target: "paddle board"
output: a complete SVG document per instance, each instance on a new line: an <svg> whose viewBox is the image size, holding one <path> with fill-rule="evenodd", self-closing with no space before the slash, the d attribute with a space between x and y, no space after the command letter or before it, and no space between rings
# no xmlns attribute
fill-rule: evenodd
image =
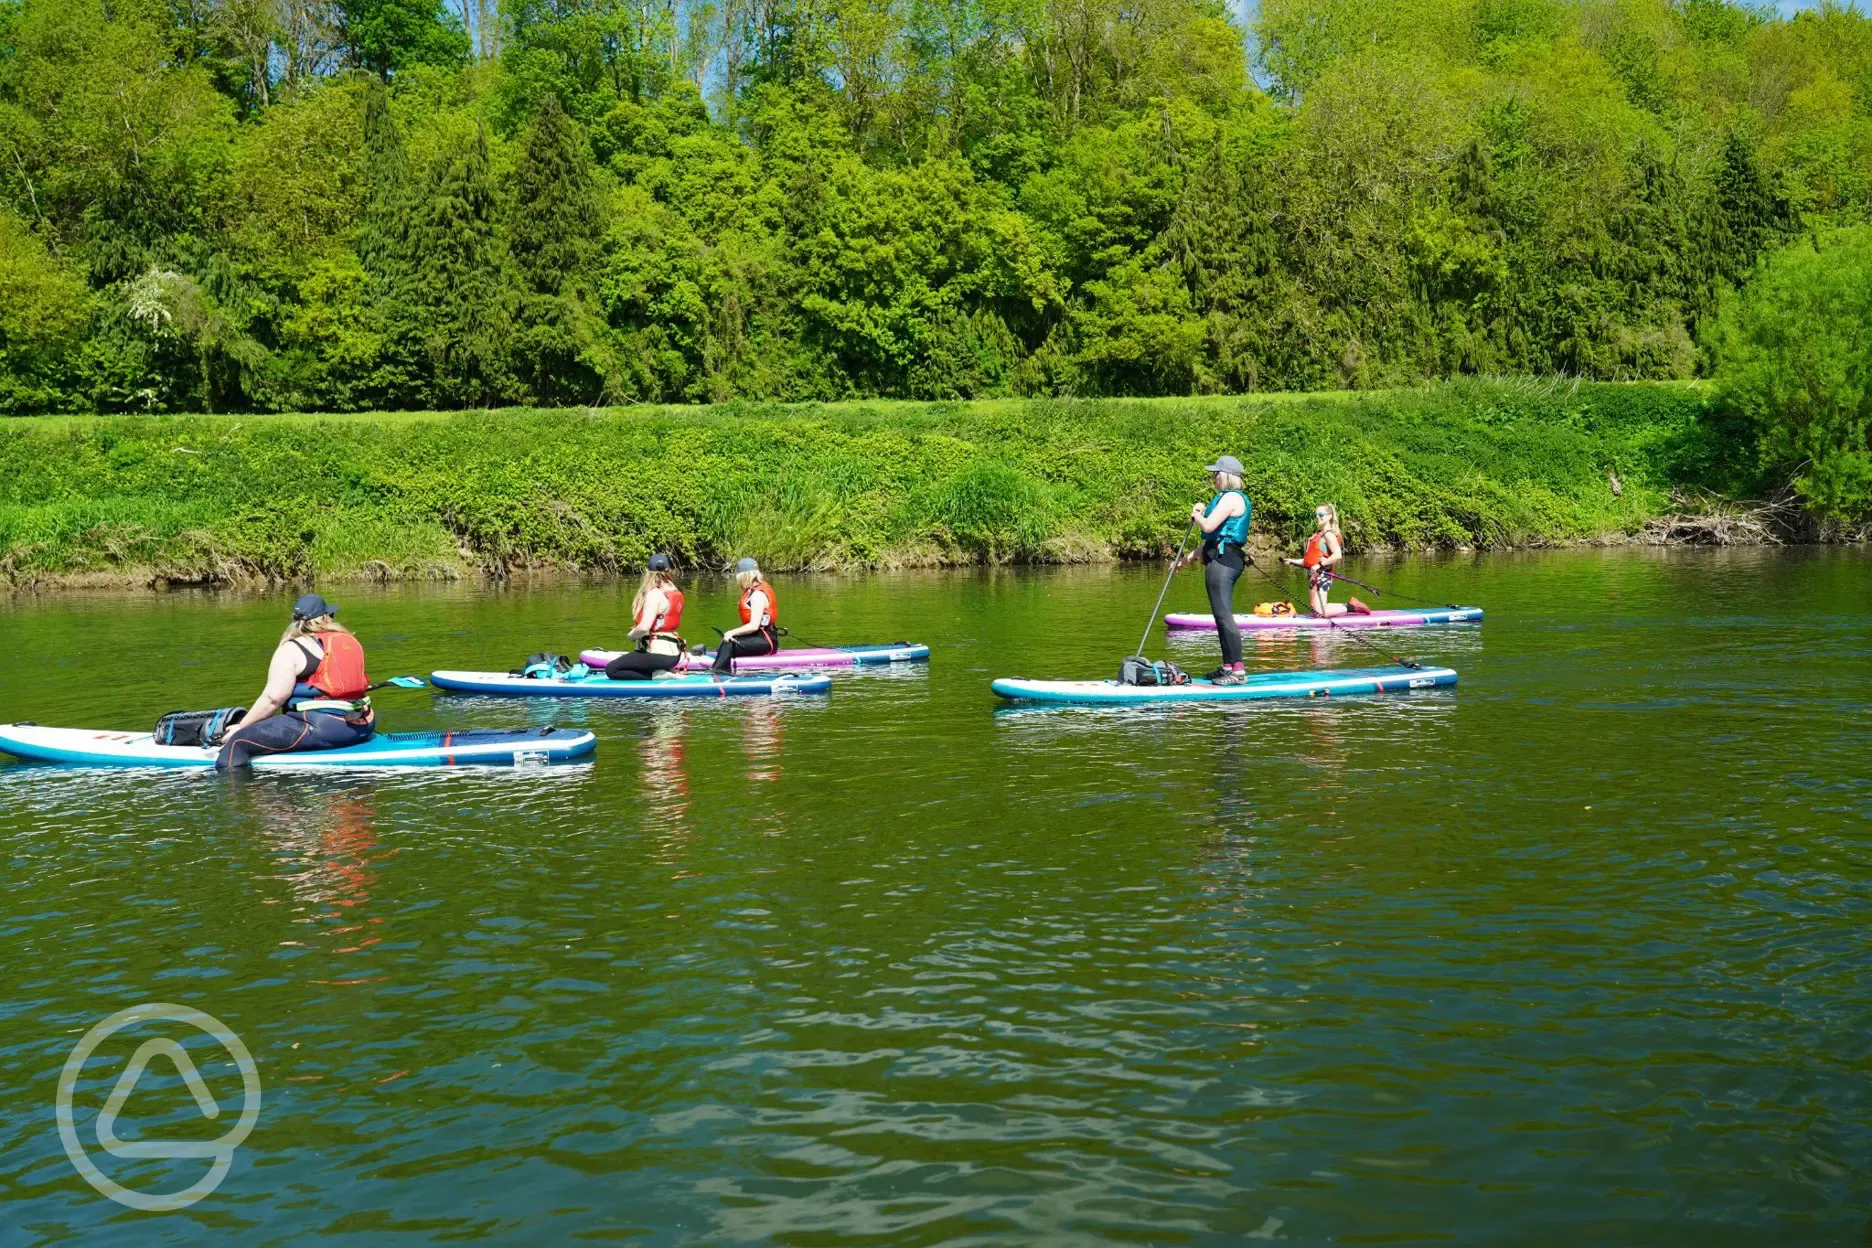
<svg viewBox="0 0 1872 1248"><path fill-rule="evenodd" d="M845 647L784 649L771 655L738 658L733 662L735 671L764 670L791 670L874 665L928 661L931 649L923 644L899 642ZM581 652L579 660L601 671L611 660L626 652L593 648ZM700 655L684 654L674 671L705 671L714 660L713 651Z"/></svg>
<svg viewBox="0 0 1872 1248"><path fill-rule="evenodd" d="M1218 686L1198 678L1185 685L1159 687L1122 685L1113 680L1034 680L1007 677L991 682L994 693L1009 700L1066 703L1127 704L1303 698L1398 692L1455 685L1458 673L1449 668L1389 666L1377 668L1265 673L1250 674L1243 685Z"/></svg>
<svg viewBox="0 0 1872 1248"><path fill-rule="evenodd" d="M252 759L253 767L271 769L491 766L564 761L592 754L597 738L590 731L565 729L516 729L388 734L377 734L364 743L342 749L263 755ZM101 767L211 768L219 751L215 748L157 745L150 734L0 723L0 751L28 761Z"/></svg>
<svg viewBox="0 0 1872 1248"><path fill-rule="evenodd" d="M599 673L576 679L525 678L505 672L443 671L431 673L431 683L442 690L504 696L669 698L712 698L828 693L832 682L828 676L785 674L763 677L739 676L719 679L706 675L683 675L641 680L612 680Z"/></svg>
<svg viewBox="0 0 1872 1248"><path fill-rule="evenodd" d="M1286 616L1264 616L1253 614L1238 614L1233 618L1241 630L1296 629L1333 629L1406 628L1482 622L1484 612L1478 606L1417 610L1385 610L1364 614L1348 614L1331 617L1321 617L1310 614ZM1216 630L1215 617L1206 613L1169 613L1164 618L1166 626L1174 630Z"/></svg>

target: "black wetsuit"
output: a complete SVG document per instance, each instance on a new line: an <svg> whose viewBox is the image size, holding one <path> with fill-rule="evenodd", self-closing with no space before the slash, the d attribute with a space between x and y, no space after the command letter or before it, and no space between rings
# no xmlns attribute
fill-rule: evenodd
<svg viewBox="0 0 1872 1248"><path fill-rule="evenodd" d="M723 675L731 673L733 660L737 658L765 656L776 652L779 648L777 636L773 624L763 626L755 632L723 640L717 650L712 669L714 674Z"/></svg>
<svg viewBox="0 0 1872 1248"><path fill-rule="evenodd" d="M1246 566L1243 549L1229 542L1212 543L1204 545L1205 582L1209 603L1217 626L1224 664L1238 664L1244 660L1240 629L1235 620L1233 601L1234 588Z"/></svg>
<svg viewBox="0 0 1872 1248"><path fill-rule="evenodd" d="M681 652L666 655L652 653L648 651L632 651L617 656L607 663L604 675L613 680L644 680L652 678L657 672L671 670L682 662Z"/></svg>

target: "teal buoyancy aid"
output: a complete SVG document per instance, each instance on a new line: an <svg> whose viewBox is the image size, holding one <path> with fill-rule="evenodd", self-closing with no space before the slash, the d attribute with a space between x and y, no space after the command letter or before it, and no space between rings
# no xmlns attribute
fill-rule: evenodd
<svg viewBox="0 0 1872 1248"><path fill-rule="evenodd" d="M1242 513L1226 520L1214 531L1206 536L1205 543L1219 550L1231 545L1237 548L1245 548L1251 524L1252 508L1251 502L1243 491L1228 491L1214 495L1206 510L1206 515L1212 515L1229 493L1241 496L1243 507Z"/></svg>

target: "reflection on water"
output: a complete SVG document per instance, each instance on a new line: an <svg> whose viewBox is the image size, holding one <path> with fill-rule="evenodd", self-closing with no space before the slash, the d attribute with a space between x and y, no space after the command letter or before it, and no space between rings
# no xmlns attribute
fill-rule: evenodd
<svg viewBox="0 0 1872 1248"><path fill-rule="evenodd" d="M1402 593L1483 604L1486 626L1383 634L1380 645L1462 671L1457 689L1391 697L1164 707L995 708L992 676L1108 676L1156 594L1158 570L1066 569L799 580L786 594L800 631L838 641L914 636L937 646L927 668L840 673L829 698L640 704L400 695L379 707L387 730L563 724L599 734L595 760L566 768L341 776L119 774L0 766L0 853L9 883L0 1014L0 1221L35 1240L135 1245L359 1239L797 1244L1386 1242L1855 1243L1871 1215L1872 1085L1862 1068L1872 944L1872 771L1866 762L1872 583L1857 552L1671 554L1639 551L1373 565L1366 578ZM194 1003L234 1026L261 1064L263 1120L216 1197L180 1215L122 1216L77 1180L50 1129L49 1089L75 1037L108 1012L146 999ZM130 728L178 706L237 702L256 674L226 663L277 638L277 602L183 597L20 600L0 611L0 717ZM532 649L574 650L614 628L629 593L604 585L359 591L346 606L382 671L504 666ZM1249 640L1258 670L1370 664L1348 635L1288 633ZM71 679L73 641L151 660L118 683ZM1158 635L1153 651L1207 671L1216 639ZM691 609L729 618L732 590L703 583ZM1200 587L1180 582L1165 609L1199 608ZM188 1161L135 1171L183 1187Z"/></svg>

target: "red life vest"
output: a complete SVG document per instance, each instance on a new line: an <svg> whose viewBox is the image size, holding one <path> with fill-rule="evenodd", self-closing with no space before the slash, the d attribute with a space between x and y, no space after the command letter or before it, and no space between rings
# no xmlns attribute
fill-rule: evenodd
<svg viewBox="0 0 1872 1248"><path fill-rule="evenodd" d="M1326 542L1326 532L1316 532L1309 536L1303 560L1305 568L1311 569L1319 567L1328 556L1330 552Z"/></svg>
<svg viewBox="0 0 1872 1248"><path fill-rule="evenodd" d="M662 591L666 597L666 606L663 612L653 620L650 631L652 635L675 634L679 631L684 605L684 596L678 588L670 587Z"/></svg>
<svg viewBox="0 0 1872 1248"><path fill-rule="evenodd" d="M750 605L751 597L757 592L763 593L767 602L767 627L777 626L777 598L772 587L763 580L757 580L748 586L741 596L739 607L741 622L745 624L753 623L753 615Z"/></svg>
<svg viewBox="0 0 1872 1248"><path fill-rule="evenodd" d="M362 696L370 683L366 671L364 650L355 635L343 632L325 632L309 635L321 646L322 656L314 670L301 682L329 698L343 700Z"/></svg>

